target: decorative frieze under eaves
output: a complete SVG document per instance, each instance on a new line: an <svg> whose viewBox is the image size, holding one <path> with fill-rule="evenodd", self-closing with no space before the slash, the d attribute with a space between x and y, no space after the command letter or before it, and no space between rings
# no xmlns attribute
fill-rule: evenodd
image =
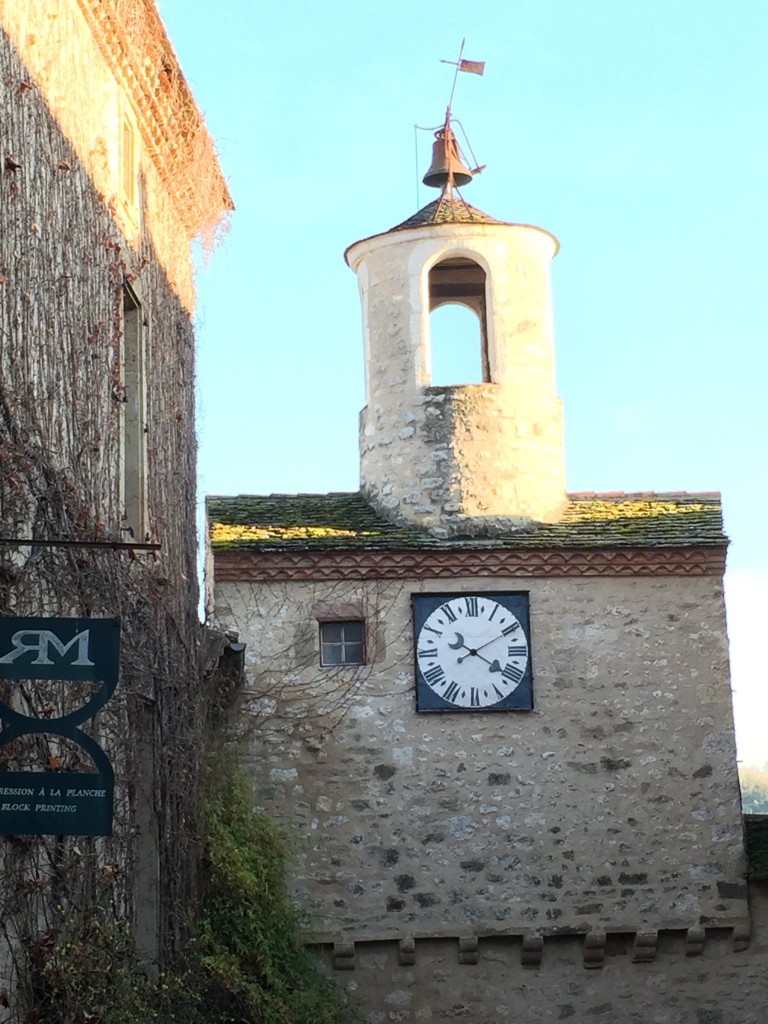
<svg viewBox="0 0 768 1024"><path fill-rule="evenodd" d="M409 550L239 551L214 551L214 576L216 582L252 582L276 580L296 581L313 580L446 578L455 576L526 577L618 576L623 577L672 576L711 576L721 578L725 567L725 546L703 547L517 550L504 548L463 550Z"/></svg>

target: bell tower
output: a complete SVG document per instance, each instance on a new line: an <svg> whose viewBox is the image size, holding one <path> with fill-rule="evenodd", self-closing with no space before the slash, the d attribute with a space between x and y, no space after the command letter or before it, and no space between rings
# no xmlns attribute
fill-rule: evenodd
<svg viewBox="0 0 768 1024"><path fill-rule="evenodd" d="M342 985L346 977L369 1021L593 1019L600 1009L616 1021L757 1022L756 1005L765 1003L768 902L758 877L747 886L722 583L727 545L718 494L565 492L562 417L555 381L550 269L558 241L539 227L498 221L466 203L460 193L477 172L456 145L448 107L425 179L438 197L401 224L350 245L345 258L358 277L363 313L366 395L360 421L361 492L213 497L208 503L217 620L235 626L251 652L245 666L255 725L245 763L256 802L287 829L305 838L288 871L293 896L321 925L310 940ZM474 359L444 359L446 346L470 341ZM453 334L458 319L471 330Z"/></svg>
<svg viewBox="0 0 768 1024"><path fill-rule="evenodd" d="M498 221L464 202L455 185L471 181L472 173L462 164L448 113L434 143L433 162L423 181L442 190L439 198L393 229L352 243L344 256L357 275L362 306L365 353L366 403L360 418L361 488L373 505L392 520L416 525L442 536L482 536L534 521L555 521L565 502L562 411L556 394L550 265L559 245L553 235L537 227ZM438 385L432 379L430 313L446 304L460 305L477 316L481 382Z"/></svg>

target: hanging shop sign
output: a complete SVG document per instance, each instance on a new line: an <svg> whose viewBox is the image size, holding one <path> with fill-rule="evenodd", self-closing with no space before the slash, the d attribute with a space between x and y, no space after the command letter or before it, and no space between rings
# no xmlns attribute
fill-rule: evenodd
<svg viewBox="0 0 768 1024"><path fill-rule="evenodd" d="M110 619L0 617L0 679L8 682L0 696L0 764L5 746L24 737L43 734L63 738L79 746L90 758L96 770L88 772L58 771L49 764L30 771L0 771L0 834L53 835L111 835L112 828L114 773L111 763L97 742L79 728L104 707L118 683L120 631L119 621ZM13 686L43 679L61 687L75 681L93 684L82 706L56 718L49 703L38 718L22 713L22 703Z"/></svg>

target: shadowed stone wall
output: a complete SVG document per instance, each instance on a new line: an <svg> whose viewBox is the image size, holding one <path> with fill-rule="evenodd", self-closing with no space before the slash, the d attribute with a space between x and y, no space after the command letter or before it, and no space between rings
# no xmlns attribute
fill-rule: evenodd
<svg viewBox="0 0 768 1024"><path fill-rule="evenodd" d="M581 936L547 937L538 952L526 948L520 938L482 938L472 951L455 939L423 939L355 944L353 955L344 957L345 949L322 948L321 957L335 978L347 987L363 1008L363 1019L369 1024L458 1021L488 1024L519 1022L602 1021L615 1024L763 1024L768 986L765 967L768 954L768 891L764 884L751 886L753 925L750 945L734 944L733 935L718 929L701 929L696 941L684 931L664 931L647 937L641 945L632 934L610 933L591 945Z"/></svg>

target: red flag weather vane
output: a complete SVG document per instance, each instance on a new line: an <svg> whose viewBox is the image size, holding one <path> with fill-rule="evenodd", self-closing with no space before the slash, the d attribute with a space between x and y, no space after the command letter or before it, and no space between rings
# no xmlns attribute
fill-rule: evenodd
<svg viewBox="0 0 768 1024"><path fill-rule="evenodd" d="M462 39L459 55L456 61L445 60L443 59L439 62L455 66L455 70L448 107L449 112L451 108L459 71L482 76L485 69L485 61L475 61L464 59L463 55L465 43L465 39Z"/></svg>

